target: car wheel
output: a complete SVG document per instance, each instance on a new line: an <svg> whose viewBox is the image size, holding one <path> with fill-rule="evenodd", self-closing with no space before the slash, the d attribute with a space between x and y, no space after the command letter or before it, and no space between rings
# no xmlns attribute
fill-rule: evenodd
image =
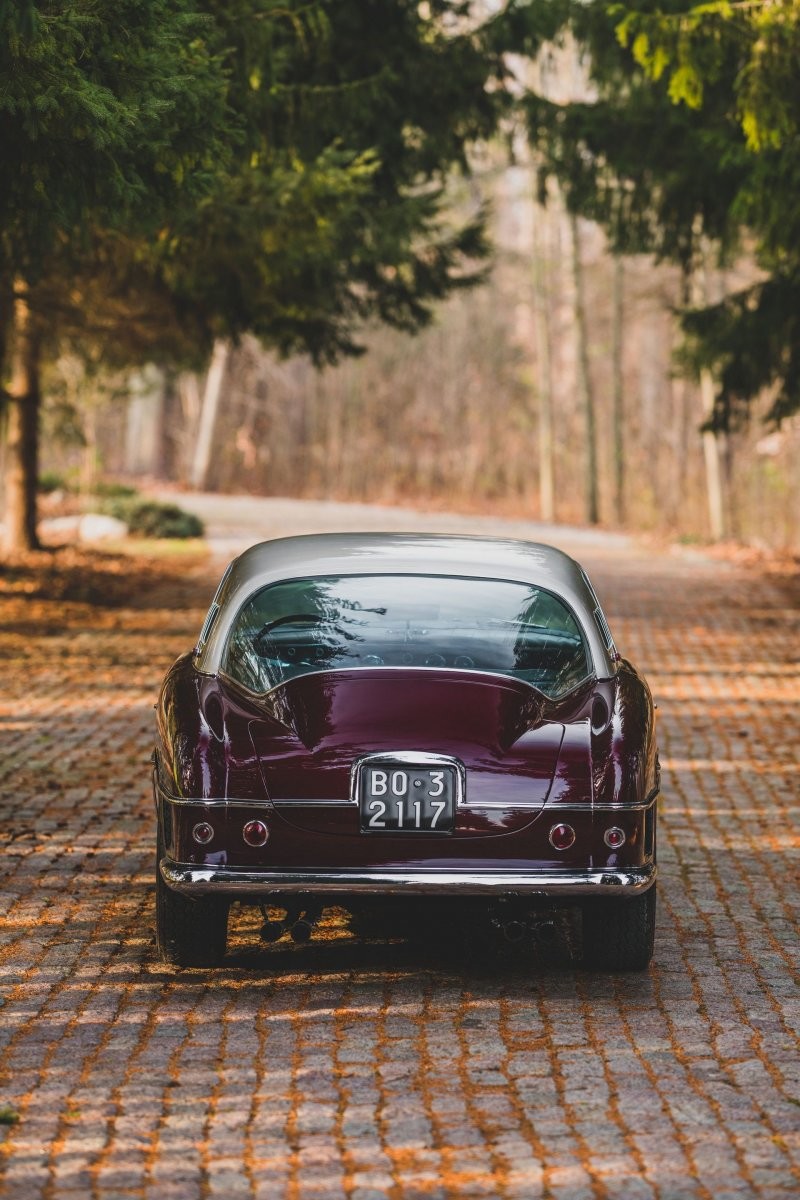
<svg viewBox="0 0 800 1200"><path fill-rule="evenodd" d="M361 939L385 939L391 936L393 932L389 916L384 908L377 907L369 909L359 907L355 912L351 912L348 921L348 927L355 936Z"/></svg>
<svg viewBox="0 0 800 1200"><path fill-rule="evenodd" d="M598 897L584 902L582 908L583 932L583 964L590 968L606 971L638 971L646 969L653 955L656 908L656 889L654 885L645 894L629 899L610 897Z"/></svg>
<svg viewBox="0 0 800 1200"><path fill-rule="evenodd" d="M170 889L162 879L159 864L163 854L162 842L159 836L156 864L156 938L158 951L162 961L181 967L215 967L223 961L226 947L229 903L227 897L207 896L189 898Z"/></svg>

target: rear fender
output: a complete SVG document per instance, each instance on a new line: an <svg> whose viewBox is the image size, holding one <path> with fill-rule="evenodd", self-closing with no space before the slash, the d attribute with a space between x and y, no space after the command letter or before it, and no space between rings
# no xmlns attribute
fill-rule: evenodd
<svg viewBox="0 0 800 1200"><path fill-rule="evenodd" d="M242 699L221 688L216 678L197 674L189 654L177 661L166 678L157 707L159 742L155 757L158 783L165 793L179 798L224 799L243 797L268 799L248 728L254 720L261 724L270 738L287 737L285 728Z"/></svg>
<svg viewBox="0 0 800 1200"><path fill-rule="evenodd" d="M590 721L590 731L593 792L595 803L642 803L657 785L654 710L651 694L645 681L627 660L622 660L616 678L605 685L605 691L596 689Z"/></svg>

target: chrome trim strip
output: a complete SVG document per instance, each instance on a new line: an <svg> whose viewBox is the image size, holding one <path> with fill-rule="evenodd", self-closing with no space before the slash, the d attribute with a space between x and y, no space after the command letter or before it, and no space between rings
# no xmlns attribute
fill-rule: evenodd
<svg viewBox="0 0 800 1200"><path fill-rule="evenodd" d="M228 867L201 867L177 863L165 857L160 864L161 878L173 890L189 895L212 893L261 895L283 893L358 894L408 894L479 895L483 894L580 895L601 894L634 895L645 891L655 883L657 869L654 863L639 867L607 870L533 869L529 871L408 869L386 870L311 870L239 869Z"/></svg>
<svg viewBox="0 0 800 1200"><path fill-rule="evenodd" d="M635 804L620 802L600 803L571 801L564 804L515 804L491 801L479 804L469 804L463 799L464 793L463 766L459 761L443 756L411 754L408 761L421 763L426 760L436 759L458 767L459 793L457 804L470 811L480 812L489 809L503 809L536 813L544 811L566 817L572 812L621 813L642 813L650 809L656 801L659 791L657 787L650 792L643 802ZM172 796L156 785L163 801L171 805L219 808L229 807L236 808L289 809L296 807L351 808L357 803L354 799L297 799L279 798L274 800L254 799L185 798ZM384 756L387 761L403 761L401 752ZM369 755L365 759L379 759L380 755ZM351 772L352 781L356 767L355 762ZM351 797L356 793L351 790Z"/></svg>
<svg viewBox="0 0 800 1200"><path fill-rule="evenodd" d="M506 801L496 801L489 800L478 802L465 802L462 807L470 813L480 813L488 811L494 812L498 811L517 812L536 814L544 810L547 801L530 801L513 803Z"/></svg>
<svg viewBox="0 0 800 1200"><path fill-rule="evenodd" d="M551 816L558 815L568 816L570 812L576 812L601 813L605 812L630 813L640 813L652 806L648 804L633 804L617 803L595 804L591 802L570 802L565 803L563 807L559 804L554 804L546 810Z"/></svg>
<svg viewBox="0 0 800 1200"><path fill-rule="evenodd" d="M292 799L283 798L275 800L266 797L249 799L235 798L216 798L182 797L174 796L164 790L158 782L155 770L153 774L154 788L163 803L181 807L212 808L252 808L266 810L276 808L297 806L310 807L350 807L352 802L349 798L344 800L334 799L312 799L308 798Z"/></svg>
<svg viewBox="0 0 800 1200"><path fill-rule="evenodd" d="M163 803L178 807L185 807L199 809L213 808L217 809L231 807L271 809L273 804L267 799L255 800L215 798L183 797L174 796L164 790L158 779L158 771L154 768L153 775L154 796Z"/></svg>
<svg viewBox="0 0 800 1200"><path fill-rule="evenodd" d="M357 804L356 795L357 774L362 765L370 761L389 761L417 763L436 763L457 767L457 805L472 811L500 808L514 811L543 812L566 816L571 812L597 812L641 813L651 809L660 794L660 779L641 803L630 804L623 802L597 803L590 801L550 805L549 797L543 804L512 804L490 801L480 804L467 804L466 799L466 771L462 762L451 756L422 752L397 751L365 755L354 760L351 769L351 790L349 799L294 799L284 798L240 799L177 797L164 791L157 779L157 770L153 770L153 785L163 802L177 806L249 808L277 809L299 807L350 808Z"/></svg>
<svg viewBox="0 0 800 1200"><path fill-rule="evenodd" d="M598 803L592 801L582 802L569 801L564 803L563 812L566 816L571 812L594 812L599 814L607 812L626 813L641 813L650 809L655 803L660 790L656 785L642 802L632 804L621 801ZM546 808L550 814L561 813L562 809L559 803Z"/></svg>
<svg viewBox="0 0 800 1200"><path fill-rule="evenodd" d="M273 808L271 801L264 799L245 800L237 799L220 799L186 798L174 797L162 792L161 797L165 803L179 807L193 807L198 809L211 808L252 808L267 811Z"/></svg>
<svg viewBox="0 0 800 1200"><path fill-rule="evenodd" d="M298 807L351 808L353 803L351 799L323 798L276 798L272 800L272 804L277 810L284 809L288 810Z"/></svg>

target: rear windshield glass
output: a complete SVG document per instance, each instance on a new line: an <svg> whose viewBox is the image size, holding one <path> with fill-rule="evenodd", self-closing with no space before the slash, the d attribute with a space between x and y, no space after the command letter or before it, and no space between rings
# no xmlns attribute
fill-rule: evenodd
<svg viewBox="0 0 800 1200"><path fill-rule="evenodd" d="M499 673L525 681L552 698L564 695L590 674L591 667L582 632L568 607L552 593L529 585L486 579L406 575L358 575L302 579L278 583L261 590L243 606L234 624L223 664L225 673L251 690L261 694L298 675L334 670L391 667L447 669Z"/></svg>

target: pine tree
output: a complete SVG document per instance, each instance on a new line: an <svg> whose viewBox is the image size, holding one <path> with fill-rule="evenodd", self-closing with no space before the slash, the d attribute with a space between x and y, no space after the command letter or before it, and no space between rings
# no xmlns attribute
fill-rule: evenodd
<svg viewBox="0 0 800 1200"><path fill-rule="evenodd" d="M0 155L4 176L0 199L0 343L12 375L7 394L9 440L7 457L6 542L11 548L35 547L40 354L53 332L57 294L71 304L70 281L80 270L88 231L94 226L154 238L167 213L182 204L192 206L209 186L228 149L220 133L227 121L224 71L199 34L202 23L183 0L90 0L54 0L18 3L8 0L0 8ZM50 300L50 312L37 308L40 297Z"/></svg>
<svg viewBox="0 0 800 1200"><path fill-rule="evenodd" d="M476 24L461 0L278 0L198 0L195 12L176 4L120 5L82 0L27 5L28 21L1 9L9 38L2 67L15 82L0 112L0 154L7 140L19 173L6 207L0 275L10 296L13 279L40 334L39 353L65 335L117 362L147 354L180 361L207 353L214 338L235 338L250 330L281 352L306 351L320 364L359 350L357 328L372 317L412 331L428 320L433 301L481 276L477 263L486 251L481 212L456 225L442 216L442 191L449 172L465 165L468 145L491 134L508 103L498 16ZM25 522L6 523L11 545L30 545L35 526L33 458L8 477L12 491L25 478ZM10 120L24 110L28 123Z"/></svg>
<svg viewBox="0 0 800 1200"><path fill-rule="evenodd" d="M730 258L746 236L767 279L717 303L683 311L683 326L688 336L682 362L695 372L712 371L716 389L710 423L723 431L747 414L756 394L769 387L774 400L768 417L777 422L800 407L800 230L796 197L800 189L800 73L800 7L792 0L741 5L727 1L693 6L682 0L608 5L602 0L532 0L517 15L526 24L528 52L537 52L545 41L572 36L582 49L596 100L561 106L531 92L523 100L530 134L546 172L558 176L570 209L604 224L615 252L648 252L679 264L689 276L713 247L720 263Z"/></svg>

